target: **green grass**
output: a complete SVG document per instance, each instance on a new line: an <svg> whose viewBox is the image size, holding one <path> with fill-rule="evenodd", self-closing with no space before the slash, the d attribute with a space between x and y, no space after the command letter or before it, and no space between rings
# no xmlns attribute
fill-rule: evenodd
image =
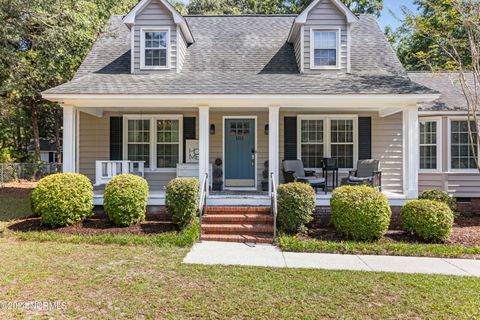
<svg viewBox="0 0 480 320"><path fill-rule="evenodd" d="M18 218L30 215L32 214L30 206L30 201L28 197L9 197L0 195L0 223L9 221Z"/></svg>
<svg viewBox="0 0 480 320"><path fill-rule="evenodd" d="M278 242L283 251L294 252L315 252L330 253L353 254L397 255L408 256L448 257L455 258L472 258L470 257L480 258L480 246L447 245L443 244L400 243L367 242L347 241L337 242L313 239L307 240L300 239L294 236L289 236L283 235L278 238Z"/></svg>
<svg viewBox="0 0 480 320"><path fill-rule="evenodd" d="M185 265L181 262L188 249L171 247L100 245L51 242L18 241L10 238L0 239L0 302L19 301L60 301L65 303L65 309L49 310L12 310L0 307L0 319L27 318L67 318L116 319L120 318L167 319L389 319L473 319L480 317L479 299L480 283L479 278L433 275L416 275L385 273L246 267Z"/></svg>
<svg viewBox="0 0 480 320"><path fill-rule="evenodd" d="M72 235L60 233L53 231L38 231L16 232L5 230L5 236L16 239L26 241L37 241L41 242L50 241L80 244L80 243L91 244L106 244L129 245L158 246L166 246L189 247L193 245L198 240L198 225L196 224L187 228L180 232L167 232L153 235L117 234L85 235Z"/></svg>

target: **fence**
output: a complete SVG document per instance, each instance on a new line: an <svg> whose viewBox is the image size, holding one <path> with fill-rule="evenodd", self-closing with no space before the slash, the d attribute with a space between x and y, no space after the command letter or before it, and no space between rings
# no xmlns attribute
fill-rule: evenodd
<svg viewBox="0 0 480 320"><path fill-rule="evenodd" d="M58 163L0 163L0 187L2 187L4 183L20 180L21 179L33 181L38 180L45 176L50 174L62 172L62 164Z"/></svg>

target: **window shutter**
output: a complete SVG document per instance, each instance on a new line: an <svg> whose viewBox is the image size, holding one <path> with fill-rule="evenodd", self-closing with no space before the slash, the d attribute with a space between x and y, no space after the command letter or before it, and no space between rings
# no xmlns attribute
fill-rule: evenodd
<svg viewBox="0 0 480 320"><path fill-rule="evenodd" d="M184 117L183 120L183 146L184 144L183 151L183 159L185 163L186 155L186 145L185 140L195 140L196 138L196 118L194 117Z"/></svg>
<svg viewBox="0 0 480 320"><path fill-rule="evenodd" d="M298 159L297 156L297 117L285 117L284 120L284 160L294 160Z"/></svg>
<svg viewBox="0 0 480 320"><path fill-rule="evenodd" d="M371 122L371 117L358 117L358 140L359 160L372 159L372 145Z"/></svg>
<svg viewBox="0 0 480 320"><path fill-rule="evenodd" d="M110 117L110 160L123 160L123 117Z"/></svg>

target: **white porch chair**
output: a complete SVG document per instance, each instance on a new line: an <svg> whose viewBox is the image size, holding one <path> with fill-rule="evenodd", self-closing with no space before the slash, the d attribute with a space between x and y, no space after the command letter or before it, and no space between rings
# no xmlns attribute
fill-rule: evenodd
<svg viewBox="0 0 480 320"><path fill-rule="evenodd" d="M120 161L96 161L96 179L95 186L106 184L114 177L121 174L134 174L139 176L144 177L144 169L145 161L133 161L124 160Z"/></svg>

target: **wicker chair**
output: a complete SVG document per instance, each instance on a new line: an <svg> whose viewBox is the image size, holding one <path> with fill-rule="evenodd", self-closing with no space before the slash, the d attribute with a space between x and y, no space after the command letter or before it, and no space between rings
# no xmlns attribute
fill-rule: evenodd
<svg viewBox="0 0 480 320"><path fill-rule="evenodd" d="M315 171L306 171L301 160L283 160L283 172L286 183L293 182L300 182L309 184L316 190L321 187L326 194L326 187L325 178L316 176Z"/></svg>
<svg viewBox="0 0 480 320"><path fill-rule="evenodd" d="M369 159L371 160L359 160L357 163L357 170L350 171L348 178L344 178L342 181L342 185L368 185L374 187L378 187L381 191L381 176L382 172L379 170L380 162L379 160Z"/></svg>

